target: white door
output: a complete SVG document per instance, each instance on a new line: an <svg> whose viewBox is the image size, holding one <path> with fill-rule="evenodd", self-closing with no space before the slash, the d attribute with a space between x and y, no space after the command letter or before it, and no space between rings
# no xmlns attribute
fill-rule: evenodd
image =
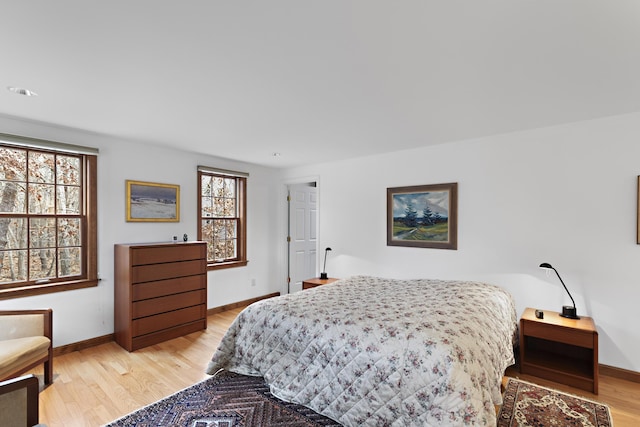
<svg viewBox="0 0 640 427"><path fill-rule="evenodd" d="M315 183L289 185L289 293L296 292L302 290L302 281L316 276L317 242L317 190Z"/></svg>

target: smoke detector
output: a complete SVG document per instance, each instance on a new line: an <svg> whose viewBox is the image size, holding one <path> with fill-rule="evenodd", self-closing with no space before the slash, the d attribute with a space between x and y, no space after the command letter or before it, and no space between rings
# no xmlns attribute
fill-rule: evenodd
<svg viewBox="0 0 640 427"><path fill-rule="evenodd" d="M20 95L27 96L38 96L38 94L30 90L24 88L9 86L6 88L10 91Z"/></svg>

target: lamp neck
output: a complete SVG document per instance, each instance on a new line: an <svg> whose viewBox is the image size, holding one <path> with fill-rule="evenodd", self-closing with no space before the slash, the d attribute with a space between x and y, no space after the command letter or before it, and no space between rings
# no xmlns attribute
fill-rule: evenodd
<svg viewBox="0 0 640 427"><path fill-rule="evenodd" d="M323 267L323 272L326 272L326 268L327 252L329 251L325 250L324 262Z"/></svg>
<svg viewBox="0 0 640 427"><path fill-rule="evenodd" d="M565 290L569 296L573 304L573 308L575 309L575 302L573 298L568 289L564 283L561 277L556 269L552 267L559 279Z"/></svg>

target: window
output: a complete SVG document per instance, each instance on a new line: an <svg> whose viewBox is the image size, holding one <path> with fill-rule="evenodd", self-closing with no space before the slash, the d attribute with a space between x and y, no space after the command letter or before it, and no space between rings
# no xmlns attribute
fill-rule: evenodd
<svg viewBox="0 0 640 427"><path fill-rule="evenodd" d="M199 223L198 239L207 242L207 256L209 269L227 268L247 265L246 252L246 191L247 175L242 173L219 170L198 166L198 201Z"/></svg>
<svg viewBox="0 0 640 427"><path fill-rule="evenodd" d="M29 144L22 144L27 138L0 136L0 299L47 293L97 285L96 226L96 156L54 148L71 146L46 141L28 140Z"/></svg>

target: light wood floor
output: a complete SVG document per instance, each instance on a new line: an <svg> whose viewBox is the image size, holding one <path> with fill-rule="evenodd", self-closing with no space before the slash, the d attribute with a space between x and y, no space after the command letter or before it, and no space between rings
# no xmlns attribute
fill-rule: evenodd
<svg viewBox="0 0 640 427"><path fill-rule="evenodd" d="M130 353L113 342L56 357L54 361L54 383L40 391L40 422L52 427L100 426L206 378L205 368L224 333L241 309L236 309L209 316L207 330L176 339ZM529 376L520 376L518 372L508 371L509 375L602 402L610 406L615 427L637 426L640 420L640 384L605 376L600 376L600 394L596 395ZM32 372L38 375L42 385L42 370Z"/></svg>

